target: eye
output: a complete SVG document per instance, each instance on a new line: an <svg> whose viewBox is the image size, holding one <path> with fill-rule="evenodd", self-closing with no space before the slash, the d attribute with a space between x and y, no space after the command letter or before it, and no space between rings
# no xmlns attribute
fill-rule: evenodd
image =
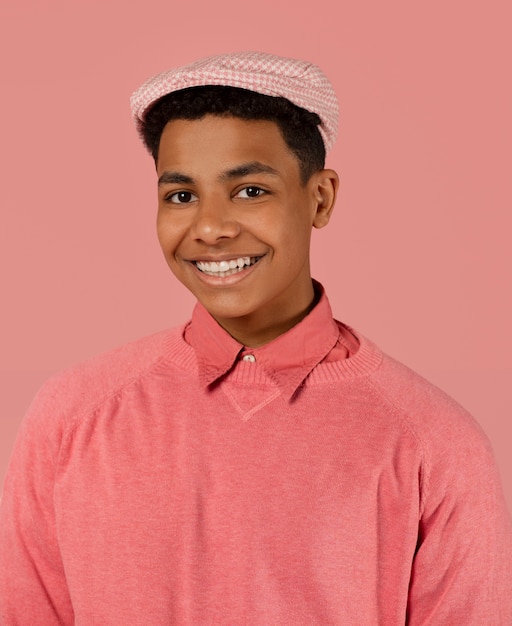
<svg viewBox="0 0 512 626"><path fill-rule="evenodd" d="M176 204L184 204L189 203L197 199L195 195L190 192L186 191L179 191L165 196L165 201Z"/></svg>
<svg viewBox="0 0 512 626"><path fill-rule="evenodd" d="M261 188L254 186L249 186L240 190L236 195L236 197L245 198L256 198L261 196L267 193L266 191Z"/></svg>

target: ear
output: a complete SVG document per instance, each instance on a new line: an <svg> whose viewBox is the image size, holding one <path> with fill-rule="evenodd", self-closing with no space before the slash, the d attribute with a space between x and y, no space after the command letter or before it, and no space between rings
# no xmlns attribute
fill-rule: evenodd
<svg viewBox="0 0 512 626"><path fill-rule="evenodd" d="M316 228L322 228L328 224L334 207L339 186L339 178L337 173L331 169L323 169L313 174L311 179L312 189L314 195L315 205L315 213L313 217L313 226Z"/></svg>

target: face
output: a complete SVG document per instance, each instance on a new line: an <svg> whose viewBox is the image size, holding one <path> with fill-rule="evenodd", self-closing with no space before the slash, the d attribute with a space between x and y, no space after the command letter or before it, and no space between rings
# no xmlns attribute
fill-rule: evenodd
<svg viewBox="0 0 512 626"><path fill-rule="evenodd" d="M301 181L298 160L285 143L276 123L210 115L198 120L174 120L168 123L162 134L157 162L158 184L158 236L166 260L173 273L196 297L210 313L227 331L244 344L254 346L263 344L289 329L307 313L314 297L309 264L309 247L312 228L327 225L334 201L337 185L337 175L331 170L318 171L305 185Z"/></svg>

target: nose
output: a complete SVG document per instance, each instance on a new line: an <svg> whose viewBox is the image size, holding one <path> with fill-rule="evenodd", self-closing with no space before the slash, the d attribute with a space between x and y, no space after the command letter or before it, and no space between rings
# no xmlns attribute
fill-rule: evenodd
<svg viewBox="0 0 512 626"><path fill-rule="evenodd" d="M191 235L194 239L202 241L209 245L216 244L218 240L234 238L240 233L240 226L231 211L221 202L210 201L209 203L203 202L199 202L191 227Z"/></svg>

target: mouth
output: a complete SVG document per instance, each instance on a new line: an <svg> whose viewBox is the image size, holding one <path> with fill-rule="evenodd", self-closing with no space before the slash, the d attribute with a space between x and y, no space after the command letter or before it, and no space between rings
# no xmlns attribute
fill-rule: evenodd
<svg viewBox="0 0 512 626"><path fill-rule="evenodd" d="M205 274L210 276L223 277L232 275L240 272L247 268L256 264L263 256L255 256L251 257L247 256L217 262L215 261L195 261L194 264L198 270Z"/></svg>

